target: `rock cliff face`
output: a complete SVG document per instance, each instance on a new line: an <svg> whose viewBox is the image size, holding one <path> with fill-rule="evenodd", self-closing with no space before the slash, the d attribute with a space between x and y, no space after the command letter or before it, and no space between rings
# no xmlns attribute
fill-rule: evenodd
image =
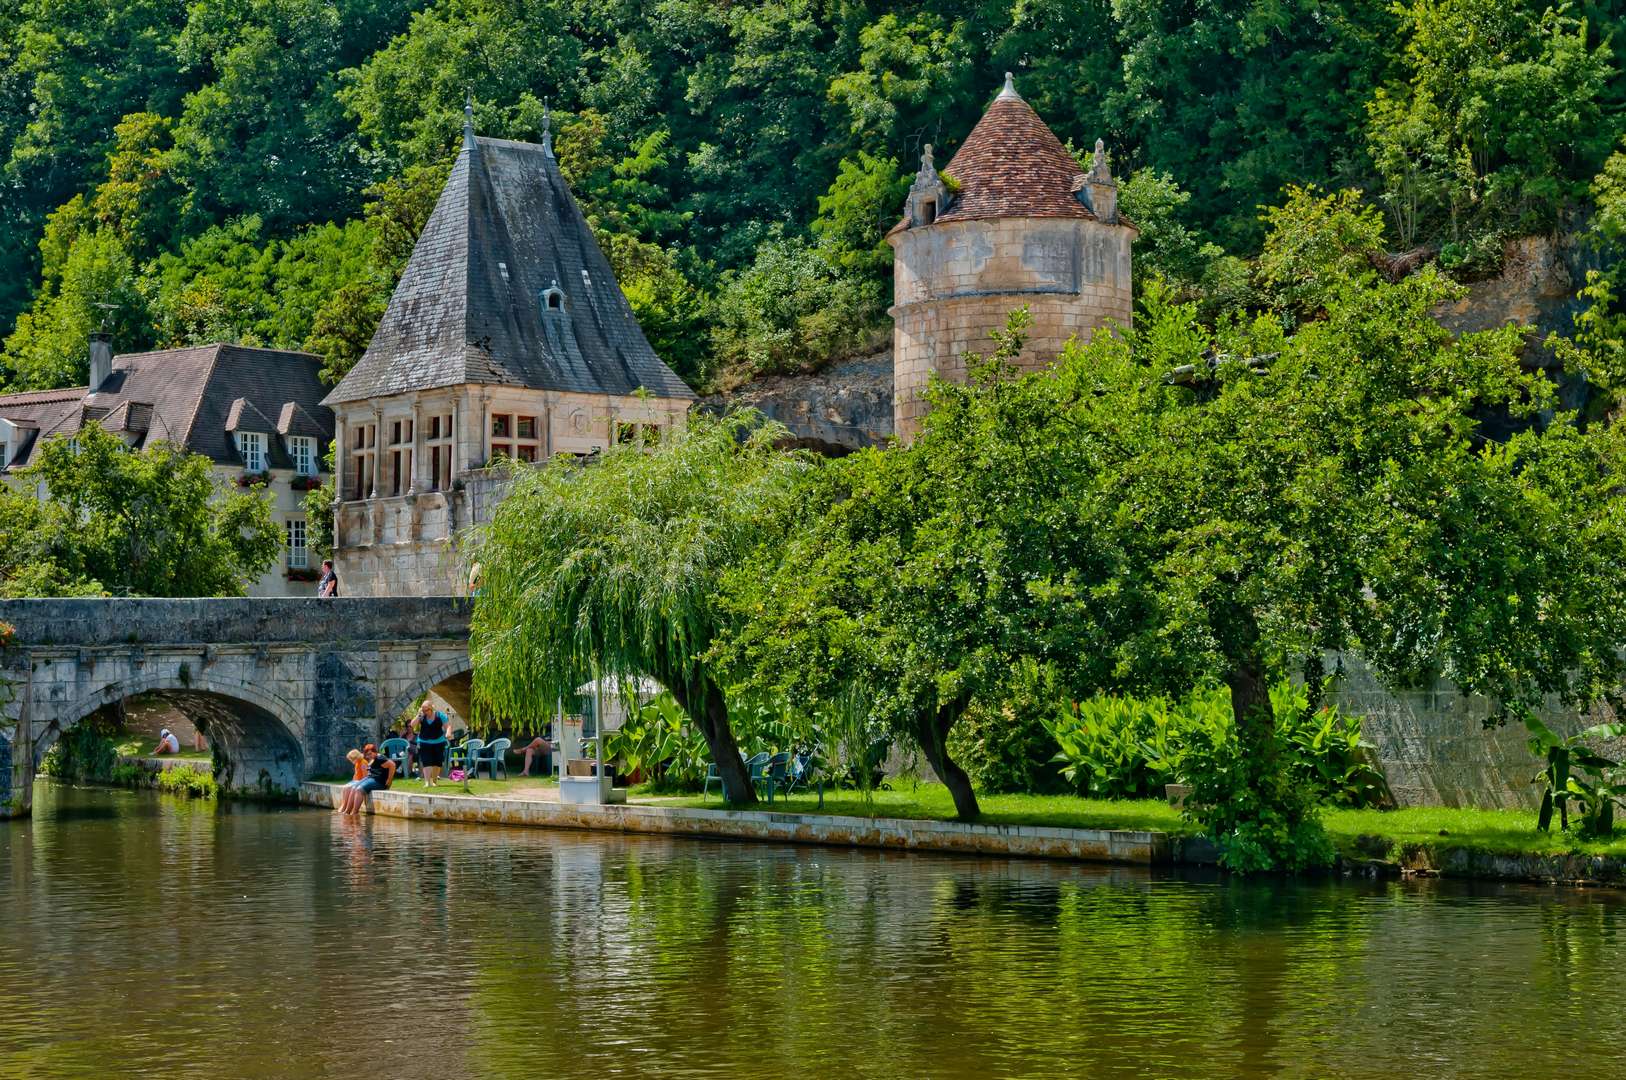
<svg viewBox="0 0 1626 1080"><path fill-rule="evenodd" d="M733 391L703 398L700 407L716 412L731 407L752 407L789 428L797 445L836 457L864 447L884 446L893 433L892 353L888 350L878 354L835 364L813 374L765 376Z"/></svg>

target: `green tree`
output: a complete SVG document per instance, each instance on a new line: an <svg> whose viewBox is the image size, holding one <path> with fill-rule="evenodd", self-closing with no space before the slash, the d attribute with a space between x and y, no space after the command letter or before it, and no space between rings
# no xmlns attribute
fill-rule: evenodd
<svg viewBox="0 0 1626 1080"><path fill-rule="evenodd" d="M972 707L998 712L1012 698L1022 658L1064 666L1075 685L1097 685L1110 677L1114 622L1143 604L1122 591L1110 597L1101 592L1116 561L1114 533L1098 524L1114 515L1108 491L1067 485L1067 464L1079 451L1057 398L1058 383L1042 378L1015 380L1011 364L1022 348L1026 313L1017 313L990 358L975 363L970 386L933 383L931 412L918 438L906 448L863 451L831 465L808 505L820 508L812 524L789 537L771 574L755 563L730 576L726 593L738 620L720 653L741 682L806 706L855 710L915 743L952 794L958 817L972 820L980 811L970 779L950 751L952 731Z"/></svg>
<svg viewBox="0 0 1626 1080"><path fill-rule="evenodd" d="M873 156L861 149L856 156L845 159L826 193L818 197L818 212L809 225L827 261L840 270L876 280L890 280L893 253L884 236L899 219L912 178L901 171L896 158Z"/></svg>
<svg viewBox="0 0 1626 1080"><path fill-rule="evenodd" d="M618 444L587 468L565 458L510 474L515 487L477 543L483 582L470 627L477 708L517 721L539 723L585 679L652 677L669 690L706 738L729 802L756 801L730 726L728 701L708 654L727 617L717 602L718 583L725 572L753 561L776 544L795 505L796 479L809 468L805 458L774 449L784 429L734 413L720 418L695 417L654 446Z"/></svg>
<svg viewBox="0 0 1626 1080"><path fill-rule="evenodd" d="M92 423L71 439L48 439L36 452L37 460L22 472L26 482L42 484L47 498L26 509L34 500L21 493L6 495L22 523L18 557L10 546L4 571L7 591L105 591L138 596L236 596L274 564L284 543L263 492L224 490L216 484L209 460L163 442L131 453L120 439Z"/></svg>
<svg viewBox="0 0 1626 1080"><path fill-rule="evenodd" d="M1602 104L1613 70L1611 46L1589 41L1588 25L1564 7L1499 0L1415 0L1396 7L1404 36L1403 82L1388 87L1372 101L1368 146L1384 178L1405 239L1408 219L1431 213L1446 224L1445 240L1463 243L1464 231L1502 233L1550 228L1564 208L1579 198L1612 144L1616 128L1602 121ZM1458 261L1471 258L1471 250L1447 248L1442 257Z"/></svg>

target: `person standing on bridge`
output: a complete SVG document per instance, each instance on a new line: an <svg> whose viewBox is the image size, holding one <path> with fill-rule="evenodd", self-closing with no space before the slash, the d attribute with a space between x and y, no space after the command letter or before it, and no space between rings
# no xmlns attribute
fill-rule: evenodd
<svg viewBox="0 0 1626 1080"><path fill-rule="evenodd" d="M445 762L448 745L447 733L449 724L446 714L436 709L430 701L424 700L414 721L418 764L426 787L435 787Z"/></svg>
<svg viewBox="0 0 1626 1080"><path fill-rule="evenodd" d="M322 572L318 582L317 593L318 598L337 598L339 593L337 576L331 560L324 560L322 564Z"/></svg>

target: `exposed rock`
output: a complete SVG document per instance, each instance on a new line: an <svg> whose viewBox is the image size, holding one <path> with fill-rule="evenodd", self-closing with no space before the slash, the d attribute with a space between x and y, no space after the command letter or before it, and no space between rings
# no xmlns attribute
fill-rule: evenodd
<svg viewBox="0 0 1626 1080"><path fill-rule="evenodd" d="M752 407L789 428L796 444L828 455L843 455L860 448L884 446L893 433L892 353L888 350L874 355L837 363L815 373L763 376L737 389L703 398L700 407L717 412L730 407Z"/></svg>

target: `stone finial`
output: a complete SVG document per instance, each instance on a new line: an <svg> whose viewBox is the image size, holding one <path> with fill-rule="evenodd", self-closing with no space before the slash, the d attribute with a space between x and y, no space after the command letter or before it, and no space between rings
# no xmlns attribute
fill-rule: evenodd
<svg viewBox="0 0 1626 1080"><path fill-rule="evenodd" d="M928 225L947 209L951 194L935 166L932 144L924 144L920 167L910 189L906 211L910 226Z"/></svg>
<svg viewBox="0 0 1626 1080"><path fill-rule="evenodd" d="M464 110L463 137L463 148L471 150L475 147L475 140L473 116L472 88L467 92Z"/></svg>
<svg viewBox="0 0 1626 1080"><path fill-rule="evenodd" d="M551 128L551 116L548 102L545 98L542 131L542 147L545 154L553 158L553 150Z"/></svg>
<svg viewBox="0 0 1626 1080"><path fill-rule="evenodd" d="M1090 170L1077 182L1077 195L1081 202L1091 210L1099 221L1114 225L1118 219L1116 202L1117 196L1117 185L1109 170L1103 139L1096 139Z"/></svg>
<svg viewBox="0 0 1626 1080"><path fill-rule="evenodd" d="M1004 75L1004 84L1002 89L995 100L1010 99L1020 100L1020 96L1016 90L1014 84L1014 74L1008 71Z"/></svg>

